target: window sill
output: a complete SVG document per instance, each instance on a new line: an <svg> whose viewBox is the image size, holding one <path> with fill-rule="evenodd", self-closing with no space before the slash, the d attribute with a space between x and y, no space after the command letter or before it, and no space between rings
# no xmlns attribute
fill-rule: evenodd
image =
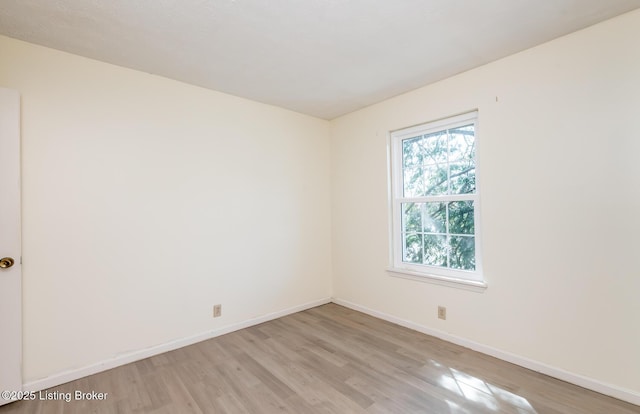
<svg viewBox="0 0 640 414"><path fill-rule="evenodd" d="M435 275L421 273L399 268L393 268L391 267L387 269L391 276L428 283L451 287L475 292L482 293L489 287L485 281L475 281Z"/></svg>

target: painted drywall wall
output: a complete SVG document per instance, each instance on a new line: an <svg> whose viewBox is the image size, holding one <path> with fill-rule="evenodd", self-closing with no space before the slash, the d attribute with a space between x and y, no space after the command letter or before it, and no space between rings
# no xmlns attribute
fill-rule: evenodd
<svg viewBox="0 0 640 414"><path fill-rule="evenodd" d="M127 353L215 329L331 296L330 221L329 123L319 119L10 39L0 36L0 85L18 90L22 96L24 382L28 382L106 360ZM222 303L222 318L212 319L212 304Z"/></svg>
<svg viewBox="0 0 640 414"><path fill-rule="evenodd" d="M595 380L640 395L640 273L636 261L639 249L640 173L640 142L636 126L640 109L640 11L635 11L579 32L345 116L332 121L332 236L334 296L350 303ZM479 151L484 272L489 288L480 293L398 278L385 271L389 263L387 151L387 138L389 131L473 110L479 109ZM447 321L437 320L437 305L447 306Z"/></svg>

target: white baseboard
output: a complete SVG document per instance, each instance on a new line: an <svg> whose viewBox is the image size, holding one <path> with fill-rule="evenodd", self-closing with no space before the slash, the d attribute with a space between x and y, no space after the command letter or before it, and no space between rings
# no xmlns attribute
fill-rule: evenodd
<svg viewBox="0 0 640 414"><path fill-rule="evenodd" d="M314 301L233 324L221 328L165 343L148 348L130 352L80 368L69 370L40 379L23 384L23 391L40 391L107 370L156 355L190 345L245 328L325 304L332 302L329 298Z"/></svg>
<svg viewBox="0 0 640 414"><path fill-rule="evenodd" d="M342 299L332 298L333 302L351 309L356 310L401 326L471 349L546 375L577 385L584 388L640 406L640 393L603 382L558 368L524 357L514 354L441 331L434 329L378 311Z"/></svg>

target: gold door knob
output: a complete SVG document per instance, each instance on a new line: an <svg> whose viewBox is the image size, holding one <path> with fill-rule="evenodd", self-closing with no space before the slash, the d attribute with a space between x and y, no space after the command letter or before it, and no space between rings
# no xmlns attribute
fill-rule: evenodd
<svg viewBox="0 0 640 414"><path fill-rule="evenodd" d="M5 257L1 259L0 260L0 268L9 268L13 266L14 264L15 263L13 258L9 257Z"/></svg>

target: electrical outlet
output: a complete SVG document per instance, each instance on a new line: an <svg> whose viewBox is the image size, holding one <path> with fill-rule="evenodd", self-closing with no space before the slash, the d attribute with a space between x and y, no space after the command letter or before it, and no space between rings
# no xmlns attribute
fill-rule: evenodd
<svg viewBox="0 0 640 414"><path fill-rule="evenodd" d="M218 304L213 306L213 317L216 318L221 316L221 304Z"/></svg>
<svg viewBox="0 0 640 414"><path fill-rule="evenodd" d="M446 307L442 306L438 306L438 318L444 320L446 320Z"/></svg>

